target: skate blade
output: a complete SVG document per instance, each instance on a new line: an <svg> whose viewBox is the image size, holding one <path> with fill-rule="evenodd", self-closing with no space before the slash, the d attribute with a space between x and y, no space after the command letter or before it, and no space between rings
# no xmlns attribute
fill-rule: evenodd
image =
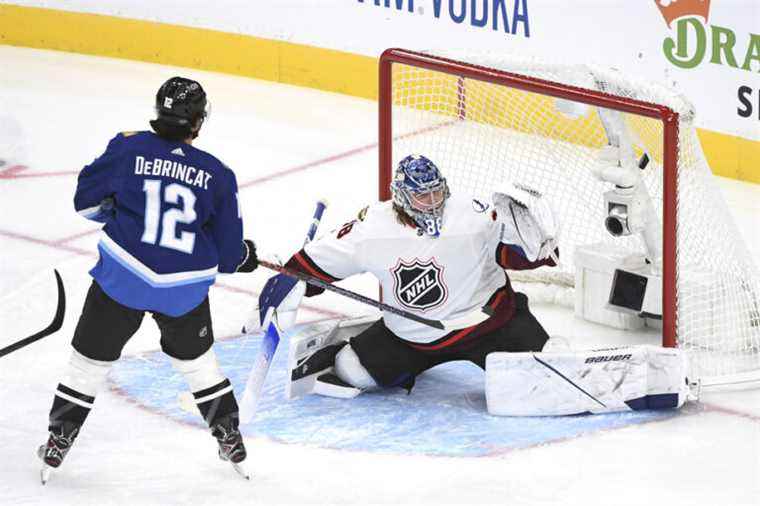
<svg viewBox="0 0 760 506"><path fill-rule="evenodd" d="M250 475L243 465L242 463L234 463L230 462L234 470L242 477L247 480L250 480Z"/></svg>
<svg viewBox="0 0 760 506"><path fill-rule="evenodd" d="M40 471L40 476L41 484L45 485L48 481L54 468L50 466L44 462L44 457L45 445L41 445L37 450L37 454L38 458L42 461L42 467Z"/></svg>
<svg viewBox="0 0 760 506"><path fill-rule="evenodd" d="M41 484L44 485L47 483L50 477L53 470L54 469L46 464L43 464L43 468L40 471L40 476Z"/></svg>

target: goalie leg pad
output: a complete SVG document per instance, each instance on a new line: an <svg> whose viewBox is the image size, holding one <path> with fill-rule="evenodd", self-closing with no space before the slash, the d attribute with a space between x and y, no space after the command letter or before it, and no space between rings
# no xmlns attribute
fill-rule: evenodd
<svg viewBox="0 0 760 506"><path fill-rule="evenodd" d="M363 391L346 382L332 372L328 372L320 375L316 379L312 393L329 397L349 399L357 396Z"/></svg>
<svg viewBox="0 0 760 506"><path fill-rule="evenodd" d="M685 355L681 350L654 346L637 346L607 350L553 353L490 353L486 360L486 397L489 414L508 416L549 416L614 412L648 409L678 408L686 401L689 393L686 377L688 364Z"/></svg>
<svg viewBox="0 0 760 506"><path fill-rule="evenodd" d="M334 357L333 372L327 372L318 376L315 382L313 392L324 396L340 398L351 398L355 397L365 390L376 388L377 384L361 363L356 353L350 344L344 344Z"/></svg>
<svg viewBox="0 0 760 506"><path fill-rule="evenodd" d="M377 388L377 384L365 367L361 363L358 356L350 344L343 347L338 353L335 358L335 372L337 376L347 383L362 390L367 390Z"/></svg>
<svg viewBox="0 0 760 506"><path fill-rule="evenodd" d="M316 383L321 381L328 390L334 390L332 385L346 382L334 374L335 359L340 350L347 345L349 339L363 332L375 322L375 317L363 317L336 322L313 332L292 335L289 340L288 347L288 373L286 383L286 395L289 400L312 393L325 393L325 388L320 392L315 391L320 387ZM325 377L319 380L324 374L331 374L334 378ZM349 389L356 388L348 384Z"/></svg>

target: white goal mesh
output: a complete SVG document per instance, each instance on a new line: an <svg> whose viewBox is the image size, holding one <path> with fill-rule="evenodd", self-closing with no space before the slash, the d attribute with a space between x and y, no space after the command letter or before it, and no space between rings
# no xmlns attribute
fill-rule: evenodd
<svg viewBox="0 0 760 506"><path fill-rule="evenodd" d="M527 278L567 289L574 284L573 253L578 246L605 242L630 252L644 252L644 245L637 236L615 238L605 231L603 193L612 187L596 179L591 172L600 149L616 134L629 140L637 157L646 153L651 161L641 174L661 220L669 206L676 206L675 273L676 298L671 309L675 313L677 346L688 350L694 370L699 376L735 380L760 377L760 276L741 239L712 178L693 125L694 111L689 102L669 89L623 76L619 72L586 66L546 64L480 55L456 58L465 65L451 65L446 60L419 54L421 65L414 64L414 53L404 52L405 59L391 64L390 87L384 95L381 82L381 114L389 113L392 144L390 166L380 167L386 172L408 153L428 155L442 170L453 190L487 198L501 180L517 181L542 191L553 203L561 220L561 267L540 269ZM667 107L679 114L677 152L677 194L667 197L663 186L664 134L663 121L628 112L604 112L618 121L618 131L603 122L597 107L508 86L488 73L491 68L554 82L558 89L576 87Z"/></svg>

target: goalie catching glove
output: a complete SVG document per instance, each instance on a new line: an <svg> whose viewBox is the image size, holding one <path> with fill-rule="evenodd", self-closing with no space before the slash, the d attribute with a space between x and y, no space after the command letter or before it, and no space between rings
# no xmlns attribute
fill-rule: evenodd
<svg viewBox="0 0 760 506"><path fill-rule="evenodd" d="M499 221L503 223L501 243L517 245L522 249L527 259L531 261L542 260L552 258L557 261L554 254L558 244L559 225L554 211L547 198L537 191L528 187L516 183L506 182L491 196Z"/></svg>

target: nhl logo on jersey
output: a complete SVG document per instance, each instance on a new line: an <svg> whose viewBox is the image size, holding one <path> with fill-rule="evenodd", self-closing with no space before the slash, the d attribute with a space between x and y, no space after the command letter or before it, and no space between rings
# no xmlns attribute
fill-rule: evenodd
<svg viewBox="0 0 760 506"><path fill-rule="evenodd" d="M434 259L423 261L416 259L410 262L400 261L391 270L394 277L394 294L398 302L403 306L411 309L426 310L439 306L447 299L448 293L447 288L443 280L443 267L436 264Z"/></svg>

